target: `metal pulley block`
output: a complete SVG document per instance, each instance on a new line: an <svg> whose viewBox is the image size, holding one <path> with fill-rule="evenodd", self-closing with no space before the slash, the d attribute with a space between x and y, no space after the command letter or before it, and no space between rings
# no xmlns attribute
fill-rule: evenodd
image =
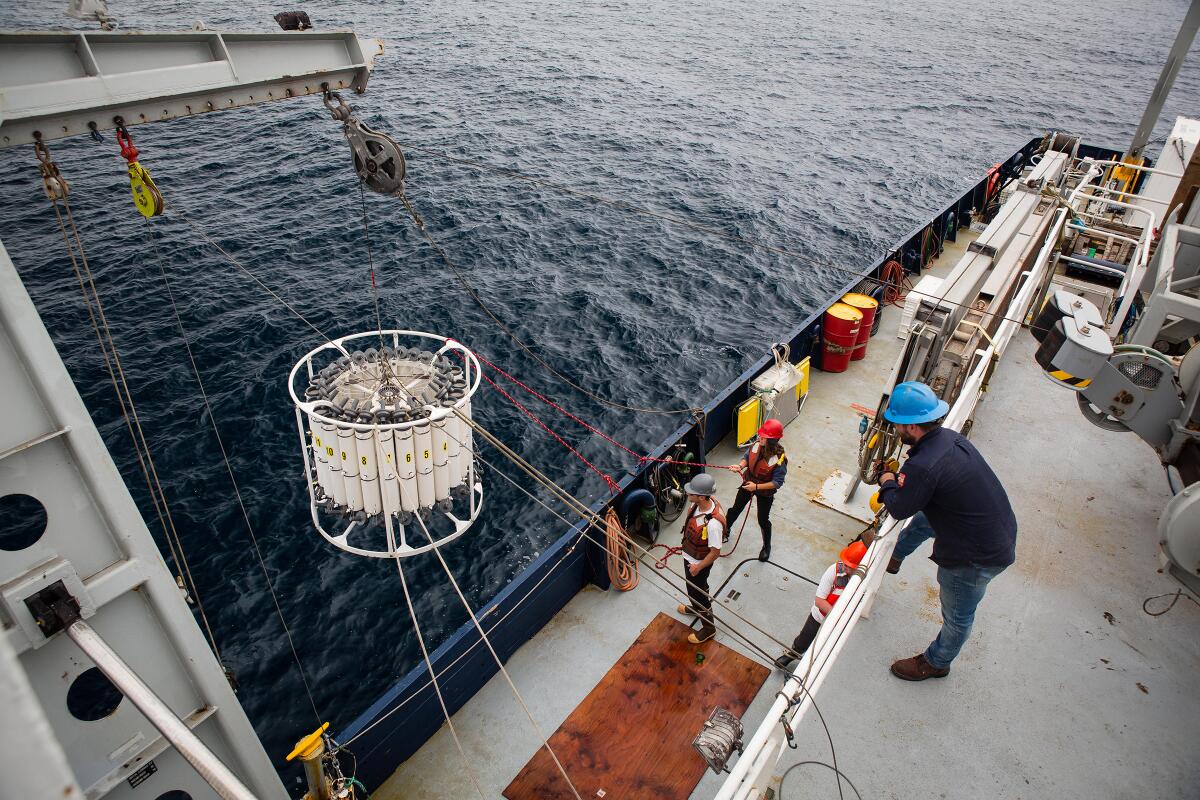
<svg viewBox="0 0 1200 800"><path fill-rule="evenodd" d="M43 183L44 190L47 198L53 201L67 199L70 190L69 184L60 173L56 163L52 160L48 148L42 140L40 134L35 133L36 140L35 145L35 152L40 163L39 167Z"/></svg>
<svg viewBox="0 0 1200 800"><path fill-rule="evenodd" d="M403 183L406 173L405 159L398 143L386 134L375 130L358 121L339 93L326 90L323 100L333 119L343 122L343 131L352 152L356 172L364 184L373 190L382 194L397 195L403 193Z"/></svg>

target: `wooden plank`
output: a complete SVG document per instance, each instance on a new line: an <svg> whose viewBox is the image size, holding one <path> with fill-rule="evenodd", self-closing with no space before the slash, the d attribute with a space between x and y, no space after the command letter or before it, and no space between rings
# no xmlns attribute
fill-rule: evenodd
<svg viewBox="0 0 1200 800"><path fill-rule="evenodd" d="M646 798L687 800L708 767L690 744L713 708L720 706L739 716L744 712L768 676L769 670L714 640L695 646L685 640L691 629L661 612L550 738L550 743L582 798ZM509 800L546 800L574 798L546 749L541 748L502 793ZM697 652L705 656L697 665Z"/></svg>

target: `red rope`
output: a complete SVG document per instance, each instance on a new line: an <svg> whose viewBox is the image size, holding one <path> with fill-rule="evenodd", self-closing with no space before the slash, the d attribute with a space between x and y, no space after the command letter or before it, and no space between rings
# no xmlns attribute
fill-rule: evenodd
<svg viewBox="0 0 1200 800"><path fill-rule="evenodd" d="M488 376L480 372L481 376L495 389L526 415L577 457L590 469L602 478L608 486L611 493L615 494L619 493L619 485L612 477L602 471L585 458L577 449L572 446L523 405L497 384Z"/></svg>
<svg viewBox="0 0 1200 800"><path fill-rule="evenodd" d="M701 462L680 461L669 459L652 457L638 453L625 446L607 434L591 425L574 414L538 392L498 366L476 352L476 356L479 360L510 381L561 413L618 448L638 459L639 463L652 462L702 467L738 471L738 467L727 465L718 465ZM496 384L489 380L489 383Z"/></svg>
<svg viewBox="0 0 1200 800"><path fill-rule="evenodd" d="M648 548L647 552L661 547L667 552L654 563L655 568L661 570L666 568L671 557L682 552L682 547L671 546L661 543L657 543ZM728 553L721 553L720 558L726 558L732 556L736 551L752 510L756 501L756 496L752 495L750 503L744 511L743 521L735 539L733 547Z"/></svg>

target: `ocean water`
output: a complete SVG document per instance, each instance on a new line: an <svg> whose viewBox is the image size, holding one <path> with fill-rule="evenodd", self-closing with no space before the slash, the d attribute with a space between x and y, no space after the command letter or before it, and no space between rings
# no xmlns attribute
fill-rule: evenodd
<svg viewBox="0 0 1200 800"><path fill-rule="evenodd" d="M303 6L321 29L350 28L387 42L365 96L346 95L361 119L404 143L535 175L798 252L803 258L784 257L411 151L407 191L432 232L494 310L555 367L601 395L635 405L675 408L700 404L737 374L856 270L1030 138L1054 127L1080 134L1091 144L1126 145L1189 0L1100 0L1067 6L1031 0L728 4L709 2L486 3L446 0L438 3L358 2ZM340 729L420 659L393 564L350 557L326 545L311 528L286 377L292 363L320 340L175 217L145 223L131 205L122 163L112 137L50 143L73 188L72 204L181 538L225 659L239 676L242 702L278 764L295 739L312 728L312 714L203 409L157 271L168 271L271 578L323 717ZM392 199L368 196L368 236L346 144L316 97L132 129L143 160L167 198L322 329L342 334L374 328L366 243L373 248L385 325L434 331L460 339L637 451L652 447L678 418L613 411L565 387L511 345L456 284ZM30 149L0 152L0 232L155 536L162 539ZM489 475L482 521L446 553L472 604L480 606L562 532L562 524ZM477 418L587 501L605 495L603 482L486 387L475 403ZM278 6L205 2L113 3L110 9L124 28L271 30ZM407 568L423 627L432 647L466 619L434 558L417 558ZM1165 136L1177 114L1200 114L1200 58L1184 64L1155 137ZM79 27L54 5L6 2L0 4L2 28ZM558 417L554 427L600 468L617 475L632 462L586 431Z"/></svg>

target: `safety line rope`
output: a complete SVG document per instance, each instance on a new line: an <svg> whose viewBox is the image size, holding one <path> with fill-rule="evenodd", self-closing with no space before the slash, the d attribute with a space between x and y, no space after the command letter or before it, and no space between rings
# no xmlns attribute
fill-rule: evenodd
<svg viewBox="0 0 1200 800"><path fill-rule="evenodd" d="M422 519L418 513L415 518L433 548L433 552L444 570L451 585L500 671L509 685L515 697L528 718L531 725L562 775L576 800L582 799L560 760L550 745L547 738L539 726L503 662L498 655L479 621L477 616L465 597L458 583Z"/></svg>
<svg viewBox="0 0 1200 800"><path fill-rule="evenodd" d="M69 238L58 204L58 198L53 198L53 207L66 243L71 262L87 307L89 317L98 340L105 365L117 395L120 409L131 437L135 452L168 546L177 567L183 570L178 576L181 585L185 575L189 586L185 589L195 601L210 645L219 662L222 657L189 565L163 489L152 456L104 309L68 199L63 195L62 202L71 231ZM41 151L50 157L42 144ZM75 253L77 249L79 258L77 264Z"/></svg>
<svg viewBox="0 0 1200 800"><path fill-rule="evenodd" d="M569 508L590 524L582 529L591 541L606 549L603 539L606 530L604 521L583 503L553 481L474 420L464 415L458 416L519 468L552 493ZM750 620L731 609L726 609L728 613L789 652L792 648ZM653 558L653 554L634 539L625 534L629 545L638 551L638 555ZM683 581L683 585L695 585L683 574L668 568L652 574L669 573ZM600 535L599 539L593 538L586 533L587 527L594 527ZM682 591L680 587L667 580L663 579L677 591ZM474 452L466 443L460 441L460 446Z"/></svg>
<svg viewBox="0 0 1200 800"><path fill-rule="evenodd" d="M236 499L267 587L283 629L304 688L319 726L324 721L316 703L291 632L276 593L237 480L217 425L214 413L202 380L165 268L160 257L158 265L173 315L188 357L195 380L225 467L229 476Z"/></svg>
<svg viewBox="0 0 1200 800"><path fill-rule="evenodd" d="M712 464L694 461L684 461L645 455L634 451L577 416L547 397L543 395L475 351L471 351L480 361L525 391L597 435L617 448L636 458L640 465L649 462L687 466L693 466L734 471L738 471L737 466Z"/></svg>
<svg viewBox="0 0 1200 800"><path fill-rule="evenodd" d="M497 391L562 445L571 452L591 470L601 477L606 483L611 493L616 494L621 490L617 481L594 465L575 448L563 439L559 434L554 431L543 421L496 383L485 373L480 372L481 376Z"/></svg>
<svg viewBox="0 0 1200 800"><path fill-rule="evenodd" d="M401 557L395 559L409 613L412 619L415 633L440 706L449 730L466 769L468 775L481 800L484 800L485 796L472 768L470 760L467 756L449 712L436 677L419 624L405 577Z"/></svg>

